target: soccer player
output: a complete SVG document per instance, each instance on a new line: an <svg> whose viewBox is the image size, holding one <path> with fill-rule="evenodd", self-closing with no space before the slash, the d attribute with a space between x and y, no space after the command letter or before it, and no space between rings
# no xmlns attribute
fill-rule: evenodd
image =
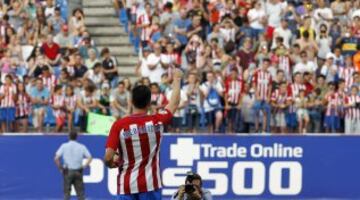
<svg viewBox="0 0 360 200"><path fill-rule="evenodd" d="M120 200L156 200L161 199L161 184L159 160L160 145L164 126L170 123L173 115L179 105L180 97L180 85L182 74L181 70L175 70L174 74L172 94L168 105L157 113L149 115L147 113L150 107L151 99L151 90L146 86L137 86L132 91L133 114L117 121L112 125L106 145L106 151L104 159L106 165L111 168L119 167L119 174L117 178L118 184L117 192Z"/></svg>

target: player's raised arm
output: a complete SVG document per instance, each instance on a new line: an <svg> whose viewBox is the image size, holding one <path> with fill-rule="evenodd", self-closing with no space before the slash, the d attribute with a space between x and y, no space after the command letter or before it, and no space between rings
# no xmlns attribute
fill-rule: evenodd
<svg viewBox="0 0 360 200"><path fill-rule="evenodd" d="M173 77L172 90L172 94L170 100L168 104L165 108L171 112L172 113L174 113L178 107L180 100L180 95L181 79L183 74L181 70L180 69L176 69L174 72Z"/></svg>

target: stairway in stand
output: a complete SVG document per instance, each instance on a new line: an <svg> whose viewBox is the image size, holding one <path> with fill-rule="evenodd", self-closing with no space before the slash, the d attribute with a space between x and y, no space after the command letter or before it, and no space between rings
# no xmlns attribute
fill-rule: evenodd
<svg viewBox="0 0 360 200"><path fill-rule="evenodd" d="M115 15L115 11L113 7L112 0L83 0L82 3L85 16L85 23L88 31L89 31L92 38L95 42L98 48L99 52L105 47L109 48L112 55L116 57L119 65L119 73L121 77L129 77L133 83L137 78L135 75L135 67L138 61L138 57L134 53L134 49L129 40L128 34L125 31L123 26L119 22L119 18Z"/></svg>

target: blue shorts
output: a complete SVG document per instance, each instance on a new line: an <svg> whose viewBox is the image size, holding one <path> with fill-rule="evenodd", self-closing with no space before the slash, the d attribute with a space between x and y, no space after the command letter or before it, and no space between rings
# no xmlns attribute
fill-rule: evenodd
<svg viewBox="0 0 360 200"><path fill-rule="evenodd" d="M335 131L339 129L340 127L340 118L338 116L332 115L330 116L325 116L324 125L327 128Z"/></svg>
<svg viewBox="0 0 360 200"><path fill-rule="evenodd" d="M285 115L285 116L287 127L292 128L296 128L297 126L297 117L296 112L287 112Z"/></svg>
<svg viewBox="0 0 360 200"><path fill-rule="evenodd" d="M1 108L0 111L0 121L3 122L11 122L15 121L16 117L15 119L16 110L15 107L4 107L6 108Z"/></svg>
<svg viewBox="0 0 360 200"><path fill-rule="evenodd" d="M265 101L261 100L263 101L256 100L258 101L255 101L253 108L257 115L258 115L260 110L261 110L267 114L270 115L271 108L269 104Z"/></svg>
<svg viewBox="0 0 360 200"><path fill-rule="evenodd" d="M162 189L159 189L154 191L141 193L126 195L119 195L117 196L117 200L160 200L162 199L161 190Z"/></svg>

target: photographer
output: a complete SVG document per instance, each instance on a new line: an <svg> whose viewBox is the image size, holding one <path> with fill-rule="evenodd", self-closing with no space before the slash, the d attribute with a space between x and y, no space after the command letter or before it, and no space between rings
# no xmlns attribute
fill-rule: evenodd
<svg viewBox="0 0 360 200"><path fill-rule="evenodd" d="M181 185L176 193L172 196L171 200L212 200L212 197L210 191L206 190L207 189L202 188L202 180L200 175L189 172L187 176L185 181L185 185Z"/></svg>

